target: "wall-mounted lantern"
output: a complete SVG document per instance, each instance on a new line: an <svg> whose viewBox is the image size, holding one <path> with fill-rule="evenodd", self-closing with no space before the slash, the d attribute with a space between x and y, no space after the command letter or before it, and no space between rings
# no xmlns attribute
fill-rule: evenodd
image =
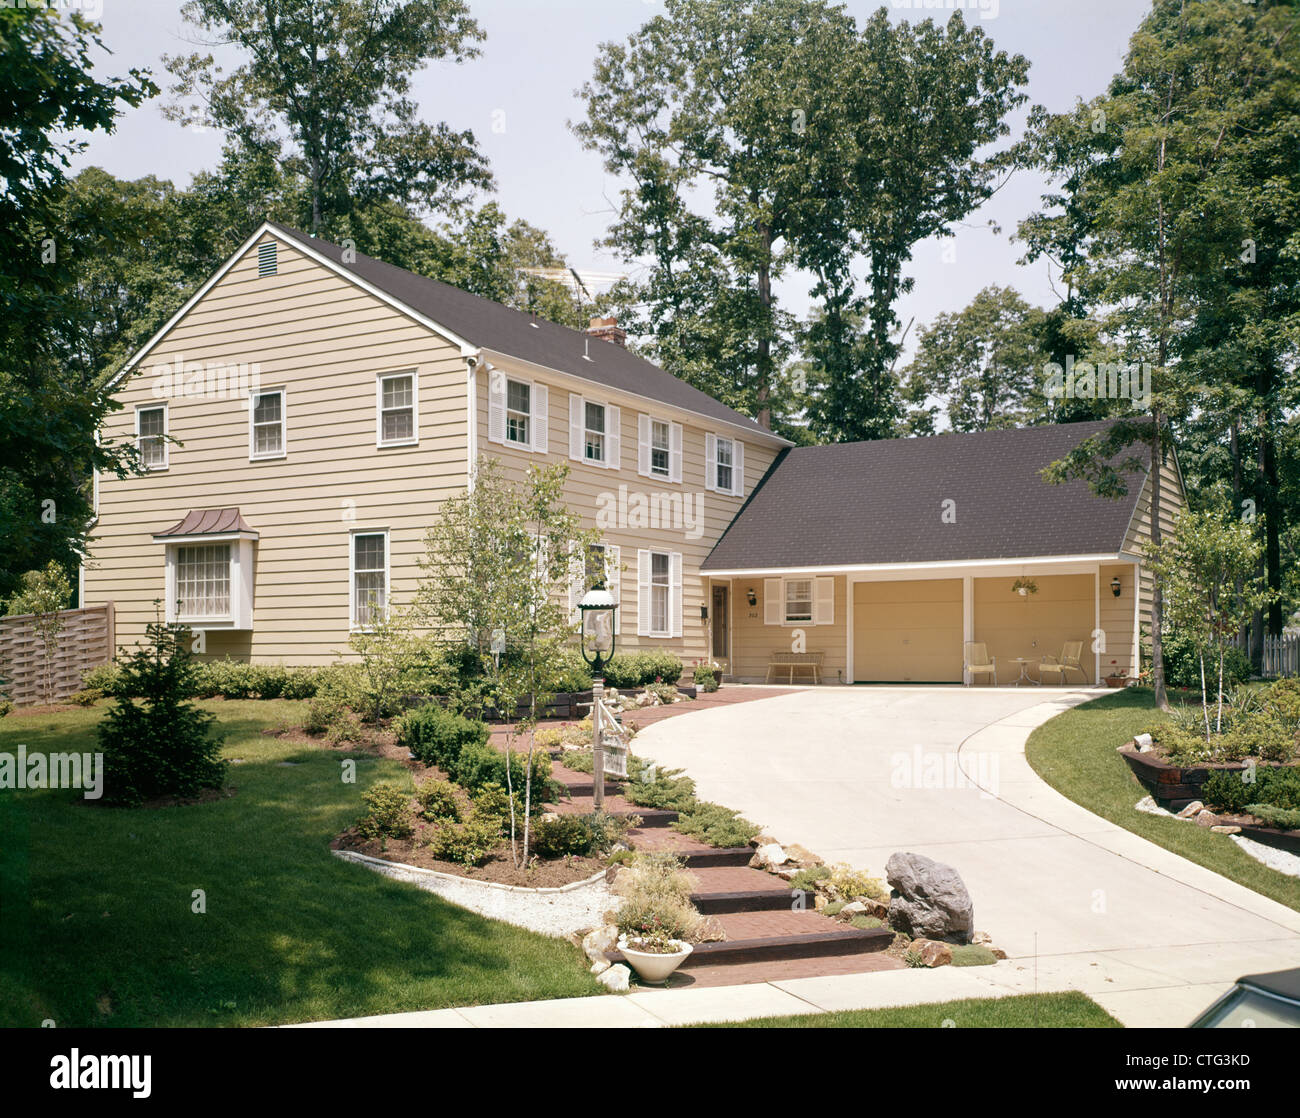
<svg viewBox="0 0 1300 1118"><path fill-rule="evenodd" d="M1121 595L1122 586L1121 581L1117 575L1110 582L1110 586L1113 596L1117 598Z"/></svg>

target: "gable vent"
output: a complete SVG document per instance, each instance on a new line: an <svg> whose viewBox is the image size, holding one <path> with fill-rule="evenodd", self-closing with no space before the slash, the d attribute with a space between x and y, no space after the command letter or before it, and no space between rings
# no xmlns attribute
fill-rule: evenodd
<svg viewBox="0 0 1300 1118"><path fill-rule="evenodd" d="M277 243L273 241L266 241L258 245L258 271L259 277L271 276L277 274Z"/></svg>

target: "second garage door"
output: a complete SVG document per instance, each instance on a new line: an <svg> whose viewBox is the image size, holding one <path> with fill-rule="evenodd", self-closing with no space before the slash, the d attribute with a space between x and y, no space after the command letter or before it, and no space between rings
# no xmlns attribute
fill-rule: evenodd
<svg viewBox="0 0 1300 1118"><path fill-rule="evenodd" d="M962 682L962 581L958 579L890 582L860 582L853 585L854 678L858 682Z"/></svg>

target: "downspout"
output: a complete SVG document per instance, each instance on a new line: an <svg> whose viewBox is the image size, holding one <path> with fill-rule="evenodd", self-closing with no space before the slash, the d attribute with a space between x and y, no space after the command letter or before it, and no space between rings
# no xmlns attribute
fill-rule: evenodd
<svg viewBox="0 0 1300 1118"><path fill-rule="evenodd" d="M467 379L466 384L466 417L467 427L466 450L466 492L473 492L476 474L477 456L477 371L482 359L479 353L466 356Z"/></svg>

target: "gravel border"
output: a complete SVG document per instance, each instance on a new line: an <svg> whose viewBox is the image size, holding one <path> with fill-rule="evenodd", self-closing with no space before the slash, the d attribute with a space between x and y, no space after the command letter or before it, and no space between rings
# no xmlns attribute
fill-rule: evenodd
<svg viewBox="0 0 1300 1118"><path fill-rule="evenodd" d="M407 882L481 915L549 936L560 937L604 923L604 913L616 905L614 894L605 880L605 870L585 880L558 887L534 888L473 880L442 872L376 858L354 851L334 849L333 854L343 860L363 865L392 879Z"/></svg>
<svg viewBox="0 0 1300 1118"><path fill-rule="evenodd" d="M1270 868L1283 874L1294 877L1300 877L1300 855L1266 845L1238 834L1229 834L1228 837L1250 856ZM1194 820L1179 816L1159 806L1151 796L1146 796L1135 805L1136 810L1144 813L1172 818L1184 822L1194 822Z"/></svg>

